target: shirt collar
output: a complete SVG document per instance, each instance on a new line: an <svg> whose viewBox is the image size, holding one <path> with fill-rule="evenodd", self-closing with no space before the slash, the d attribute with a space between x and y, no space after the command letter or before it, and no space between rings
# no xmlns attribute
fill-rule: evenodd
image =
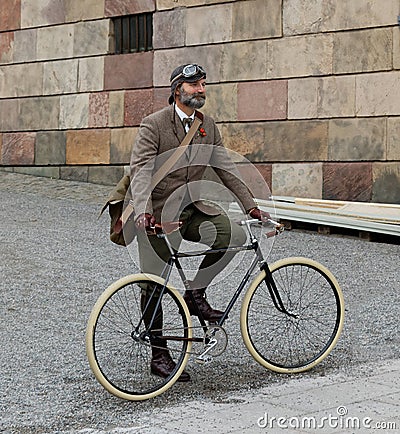
<svg viewBox="0 0 400 434"><path fill-rule="evenodd" d="M195 114L195 110L191 116L189 116L185 113L175 104L175 110L182 122L184 120L182 119L188 118L188 117L194 120Z"/></svg>

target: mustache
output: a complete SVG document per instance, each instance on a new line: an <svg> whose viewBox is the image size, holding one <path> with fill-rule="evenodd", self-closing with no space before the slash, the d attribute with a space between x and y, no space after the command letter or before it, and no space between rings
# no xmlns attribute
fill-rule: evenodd
<svg viewBox="0 0 400 434"><path fill-rule="evenodd" d="M197 98L206 99L206 96L203 94L199 93L196 93L192 94L193 99L194 98Z"/></svg>

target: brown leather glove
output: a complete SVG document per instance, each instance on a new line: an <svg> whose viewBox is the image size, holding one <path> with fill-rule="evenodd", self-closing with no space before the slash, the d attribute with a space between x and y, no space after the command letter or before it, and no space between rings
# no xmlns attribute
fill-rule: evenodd
<svg viewBox="0 0 400 434"><path fill-rule="evenodd" d="M270 214L267 212L263 211L256 207L254 208L252 208L249 212L250 217L257 219L261 221L266 221L271 218Z"/></svg>
<svg viewBox="0 0 400 434"><path fill-rule="evenodd" d="M151 214L149 213L141 213L137 218L135 222L136 227L140 230L148 230L155 225L156 221L155 217Z"/></svg>

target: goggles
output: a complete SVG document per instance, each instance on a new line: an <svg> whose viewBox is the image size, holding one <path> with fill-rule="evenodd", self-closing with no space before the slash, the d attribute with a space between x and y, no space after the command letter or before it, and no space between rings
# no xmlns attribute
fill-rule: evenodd
<svg viewBox="0 0 400 434"><path fill-rule="evenodd" d="M196 75L200 73L200 74L204 75L206 74L204 70L201 66L194 64L191 64L187 65L183 68L182 73L178 74L171 82L171 84L181 77L188 78L194 77Z"/></svg>

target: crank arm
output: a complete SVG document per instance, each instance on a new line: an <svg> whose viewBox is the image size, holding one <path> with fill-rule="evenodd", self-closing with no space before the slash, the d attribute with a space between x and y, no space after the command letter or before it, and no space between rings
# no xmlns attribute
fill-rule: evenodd
<svg viewBox="0 0 400 434"><path fill-rule="evenodd" d="M198 363L203 364L211 362L213 358L213 357L207 354L217 345L218 341L214 338L212 338L208 344L207 343L205 351L198 356L196 357L195 361Z"/></svg>

